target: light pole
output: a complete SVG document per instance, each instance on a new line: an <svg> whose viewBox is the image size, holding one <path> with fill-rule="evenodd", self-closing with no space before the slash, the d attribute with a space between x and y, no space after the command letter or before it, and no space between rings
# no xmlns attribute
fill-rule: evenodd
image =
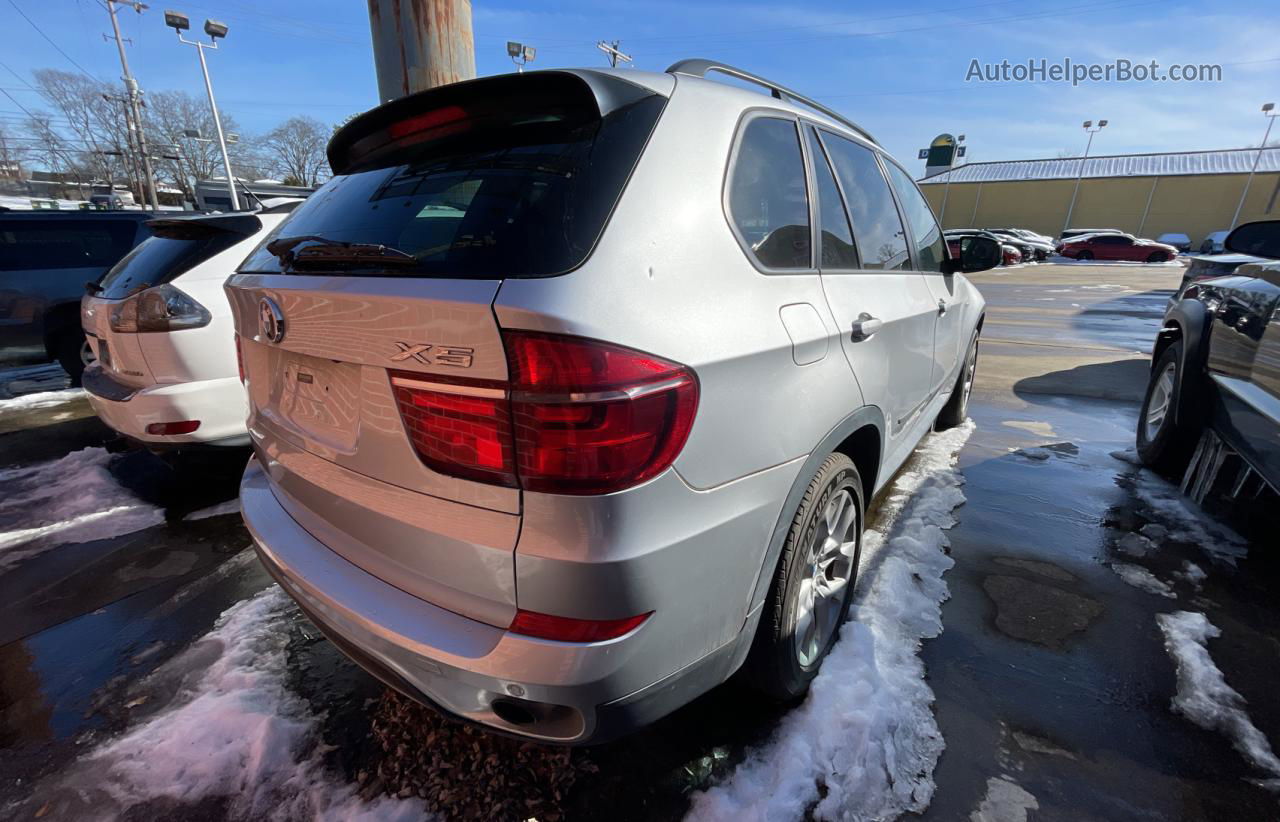
<svg viewBox="0 0 1280 822"><path fill-rule="evenodd" d="M938 223L945 230L945 223L944 223L946 208L949 195L949 188L951 180L951 172L955 170L955 158L960 156L960 147L963 143L965 139L965 135L961 134L956 139L953 148L954 153L951 167L947 173L947 179L944 185L944 197L941 207Z"/></svg>
<svg viewBox="0 0 1280 822"><path fill-rule="evenodd" d="M507 51L508 55L516 65L519 73L523 73L523 67L534 60L536 55L536 50L534 47L512 41L507 41Z"/></svg>
<svg viewBox="0 0 1280 822"><path fill-rule="evenodd" d="M192 45L197 48L200 63L226 174L232 212L239 210L239 202L225 138L209 75L204 50L218 48L217 40L226 36L228 29L225 24L207 19L204 24L204 32L210 36L210 43L188 40L182 36L182 31L190 29L190 21L187 15L167 9L164 14L166 24L174 29L182 43Z"/></svg>
<svg viewBox="0 0 1280 822"><path fill-rule="evenodd" d="M1089 134L1084 156L1080 164L1076 182L1063 228L1064 232L1070 227L1071 219L1078 194L1085 165L1087 161L1093 137L1096 133L1107 126L1108 121L1104 119L1099 121L1095 128L1092 120L1084 121L1083 127Z"/></svg>
<svg viewBox="0 0 1280 822"><path fill-rule="evenodd" d="M1262 106L1261 112L1269 119L1262 143L1256 155L1247 179L1229 229L1230 230L1235 228L1246 200L1256 170L1263 152L1266 148L1272 126L1279 113L1273 111L1275 107L1274 103L1267 103Z"/></svg>

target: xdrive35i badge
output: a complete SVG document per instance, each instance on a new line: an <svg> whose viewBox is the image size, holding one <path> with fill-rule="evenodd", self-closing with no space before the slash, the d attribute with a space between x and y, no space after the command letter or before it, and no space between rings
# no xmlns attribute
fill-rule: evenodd
<svg viewBox="0 0 1280 822"><path fill-rule="evenodd" d="M271 343L278 343L282 341L285 335L286 326L284 316L278 305L270 297L263 297L259 304L259 317L261 334Z"/></svg>
<svg viewBox="0 0 1280 822"><path fill-rule="evenodd" d="M394 344L399 349L398 353L388 356L392 362L403 362L411 359L425 365L442 365L463 368L468 368L472 365L474 349L466 347L413 343L398 341Z"/></svg>

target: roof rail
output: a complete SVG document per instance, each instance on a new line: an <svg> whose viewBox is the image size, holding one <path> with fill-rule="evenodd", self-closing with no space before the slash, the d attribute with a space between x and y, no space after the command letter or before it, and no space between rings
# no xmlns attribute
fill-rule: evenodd
<svg viewBox="0 0 1280 822"><path fill-rule="evenodd" d="M775 99L788 100L808 107L851 129L874 144L879 145L873 136L860 126L829 108L795 91L739 68L715 61L699 58L691 58L678 61L666 69L666 73L684 74L704 78L708 72L718 72L767 88Z"/></svg>

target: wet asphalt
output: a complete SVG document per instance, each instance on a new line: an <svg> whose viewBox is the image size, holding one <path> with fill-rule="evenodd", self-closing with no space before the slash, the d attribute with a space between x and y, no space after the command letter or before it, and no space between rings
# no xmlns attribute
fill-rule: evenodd
<svg viewBox="0 0 1280 822"><path fill-rule="evenodd" d="M1280 640L1280 608L1269 592L1280 568L1266 549L1266 512L1220 506L1218 517L1250 536L1248 555L1233 565L1207 556L1202 547L1170 536L1141 559L1121 554L1120 539L1148 524L1171 525L1134 493L1139 468L1113 454L1131 448L1152 338L1181 269L1170 266L1041 266L988 271L975 277L989 304L971 416L979 426L960 456L967 500L949 534L953 559L941 636L925 642L922 651L946 747L935 774L938 789L924 819L969 819L1013 786L1030 819L1273 819L1280 816L1278 797L1255 783L1261 777L1219 732L1204 731L1170 709L1176 678L1154 616L1174 610L1203 611L1222 632L1209 651L1265 736L1280 742L1280 702L1272 697ZM211 629L221 611L272 584L257 564L236 513L184 522L184 514L234 497L241 454L215 459L192 454L167 462L116 444L82 401L0 418L0 468L55 458L79 448L104 445L121 450L111 470L129 489L166 509L168 522L132 534L45 551L0 575L0 808L13 807L17 818L36 818L45 780L94 745L164 707L164 688L138 689L137 683ZM727 773L752 745L766 739L784 710L731 682L632 738L581 754L593 765L558 804L569 818L672 819L684 812L689 792ZM387 755L369 740L383 690L297 615L289 622L291 686L321 712L331 768L351 780ZM1118 561L1139 564L1172 586L1173 599L1128 586L1109 566ZM1173 575L1189 559L1209 572L1200 590ZM221 805L183 809L182 818L219 818ZM1019 819L1015 812L976 819Z"/></svg>

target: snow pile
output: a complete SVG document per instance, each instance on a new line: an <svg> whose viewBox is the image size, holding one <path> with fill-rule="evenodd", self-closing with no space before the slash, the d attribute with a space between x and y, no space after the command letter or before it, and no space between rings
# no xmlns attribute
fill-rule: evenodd
<svg viewBox="0 0 1280 822"><path fill-rule="evenodd" d="M194 521L233 513L238 514L241 512L239 497L218 504L191 512L183 517L184 521Z"/></svg>
<svg viewBox="0 0 1280 822"><path fill-rule="evenodd" d="M52 461L0 471L0 569L54 545L82 542L118 536L161 523L164 515L159 509L136 498L113 478L106 467L111 457L103 448L86 448Z"/></svg>
<svg viewBox="0 0 1280 822"><path fill-rule="evenodd" d="M1110 565L1112 569L1124 582L1143 591L1168 598L1176 598L1175 592L1166 584L1153 575L1150 571L1138 565L1117 562Z"/></svg>
<svg viewBox="0 0 1280 822"><path fill-rule="evenodd" d="M0 399L0 419L20 413L57 406L84 397L85 393L82 388L70 388L70 389L42 392L24 395L8 399Z"/></svg>
<svg viewBox="0 0 1280 822"><path fill-rule="evenodd" d="M1280 790L1280 760L1274 753L1267 739L1248 717L1243 697L1228 685L1209 654L1207 647L1207 639L1219 637L1222 632L1201 613L1181 611L1157 615L1157 621L1164 636L1165 647L1175 662L1177 673L1177 690L1172 707L1202 728L1220 731L1228 736L1236 749L1257 767L1270 773L1274 777L1261 783L1274 790Z"/></svg>
<svg viewBox="0 0 1280 822"><path fill-rule="evenodd" d="M277 585L224 612L214 630L155 672L153 679L183 682L171 704L123 736L86 756L62 779L66 787L93 785L101 795L93 797L94 813L109 817L128 815L144 803L162 801L190 804L209 799L227 800L231 817L243 819L376 820L421 819L425 813L419 803L380 799L364 804L349 786L336 783L325 773L317 733L318 721L307 702L286 688L289 623L297 608Z"/></svg>
<svg viewBox="0 0 1280 822"><path fill-rule="evenodd" d="M1173 574L1194 587L1198 591L1200 590L1204 581L1207 577L1207 573L1198 565L1186 559L1183 564L1182 570Z"/></svg>
<svg viewBox="0 0 1280 822"><path fill-rule="evenodd" d="M1193 502L1182 495L1179 488L1158 477L1146 469L1134 475L1134 491L1141 502L1167 527L1169 539L1196 545L1216 560L1232 565L1239 559L1247 555L1247 542L1229 528L1215 521Z"/></svg>
<svg viewBox="0 0 1280 822"><path fill-rule="evenodd" d="M992 777L987 780L987 791L979 807L969 815L970 822L1026 822L1029 810L1039 810L1039 804L1035 797L1013 781L1007 779Z"/></svg>
<svg viewBox="0 0 1280 822"><path fill-rule="evenodd" d="M944 530L954 525L953 510L964 502L961 475L954 468L957 455L973 430L973 422L926 439L908 470L900 475L887 506L900 505L887 535L867 530L851 616L802 705L784 718L772 741L752 753L724 783L694 797L691 820L754 820L798 818L812 804L815 818L885 818L927 807L936 788L931 775L945 745L930 706L934 698L918 655L921 640L941 633L941 604L949 594L941 575L954 564L942 549L948 544ZM819 784L826 788L820 799Z"/></svg>

